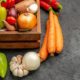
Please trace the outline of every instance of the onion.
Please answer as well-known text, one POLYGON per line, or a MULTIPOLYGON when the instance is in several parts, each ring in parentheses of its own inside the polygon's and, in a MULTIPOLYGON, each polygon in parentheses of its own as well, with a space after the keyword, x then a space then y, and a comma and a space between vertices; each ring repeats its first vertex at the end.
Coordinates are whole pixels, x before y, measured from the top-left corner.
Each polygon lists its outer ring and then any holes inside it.
POLYGON ((36 52, 29 52, 25 54, 23 58, 22 62, 25 66, 26 69, 30 71, 38 69, 40 65, 40 58, 36 52))
POLYGON ((34 28, 35 26, 36 28, 37 20, 37 19, 35 15, 31 13, 23 13, 19 15, 17 20, 19 27, 19 29, 25 29, 30 30, 34 28))

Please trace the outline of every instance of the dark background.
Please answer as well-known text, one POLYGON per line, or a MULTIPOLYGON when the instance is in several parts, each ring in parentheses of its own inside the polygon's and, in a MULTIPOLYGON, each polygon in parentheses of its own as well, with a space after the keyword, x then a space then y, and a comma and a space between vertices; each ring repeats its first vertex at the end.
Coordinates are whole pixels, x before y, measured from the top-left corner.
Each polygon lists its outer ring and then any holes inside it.
MULTIPOLYGON (((21 78, 17 78, 13 76, 12 75, 10 71, 9 72, 9 68, 8 70, 6 78, 3 80, 80 80, 80 0, 60 0, 60 2, 61 2, 63 6, 63 10, 60 15, 59 20, 61 24, 64 36, 64 48, 63 52, 59 55, 55 57, 49 57, 45 62, 41 64, 40 68, 36 71, 32 73, 25 77, 21 78)), ((30 50, 0 50, 0 51, 4 52, 7 56, 8 57, 8 61, 10 60, 12 56, 14 56, 18 54, 20 54, 25 55, 23 54, 27 52, 28 51, 32 51, 30 50)), ((41 44, 45 33, 45 26, 46 20, 48 16, 48 12, 47 14, 44 10, 41 9, 41 25, 42 29, 41 44)), ((36 50, 32 50, 34 51, 38 51, 38 49, 34 49, 36 50)))

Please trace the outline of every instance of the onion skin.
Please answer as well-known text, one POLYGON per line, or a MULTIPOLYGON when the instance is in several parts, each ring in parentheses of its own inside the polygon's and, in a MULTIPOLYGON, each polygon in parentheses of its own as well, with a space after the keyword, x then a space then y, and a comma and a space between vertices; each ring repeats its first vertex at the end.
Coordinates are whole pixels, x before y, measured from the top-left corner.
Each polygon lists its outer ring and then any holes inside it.
POLYGON ((35 15, 31 13, 24 13, 20 15, 19 15, 18 19, 17 22, 18 20, 19 29, 26 29, 30 30, 34 28, 35 27, 37 23, 37 19, 35 15))

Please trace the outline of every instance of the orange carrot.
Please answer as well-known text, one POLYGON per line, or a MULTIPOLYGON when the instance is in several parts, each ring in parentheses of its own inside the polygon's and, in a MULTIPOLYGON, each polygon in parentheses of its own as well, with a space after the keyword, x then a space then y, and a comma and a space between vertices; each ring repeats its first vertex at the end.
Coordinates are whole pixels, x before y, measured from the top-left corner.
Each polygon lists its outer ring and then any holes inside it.
POLYGON ((41 61, 45 61, 46 60, 48 56, 47 43, 48 31, 49 26, 49 22, 48 20, 46 25, 47 27, 46 32, 42 46, 39 52, 39 55, 41 59, 41 61))
POLYGON ((55 28, 53 15, 52 9, 49 13, 49 24, 50 24, 48 36, 48 47, 47 45, 48 49, 48 52, 52 55, 54 55, 55 51, 56 43, 56 39, 55 28))
POLYGON ((53 17, 55 22, 56 32, 56 53, 60 53, 63 49, 63 35, 60 24, 58 18, 58 16, 54 14, 53 17))

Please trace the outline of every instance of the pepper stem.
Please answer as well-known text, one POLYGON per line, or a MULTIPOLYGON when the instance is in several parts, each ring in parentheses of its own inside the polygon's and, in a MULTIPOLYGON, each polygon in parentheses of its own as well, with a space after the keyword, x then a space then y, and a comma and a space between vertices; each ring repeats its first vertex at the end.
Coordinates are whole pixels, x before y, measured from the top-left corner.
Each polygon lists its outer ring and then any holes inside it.
POLYGON ((59 7, 57 8, 61 10, 63 9, 62 5, 58 2, 55 4, 59 7))

